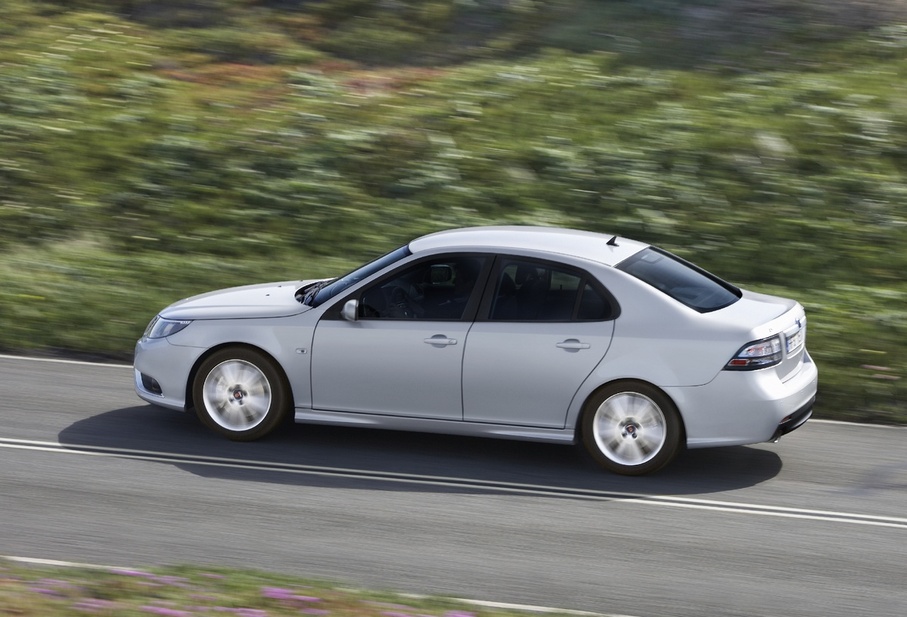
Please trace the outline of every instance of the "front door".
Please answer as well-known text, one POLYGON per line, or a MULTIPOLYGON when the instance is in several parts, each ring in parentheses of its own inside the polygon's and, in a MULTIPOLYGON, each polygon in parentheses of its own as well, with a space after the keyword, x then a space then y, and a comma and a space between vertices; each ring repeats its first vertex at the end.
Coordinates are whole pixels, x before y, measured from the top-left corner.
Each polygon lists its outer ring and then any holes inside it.
POLYGON ((462 364, 466 340, 478 302, 477 281, 484 273, 487 258, 482 256, 447 255, 424 260, 401 268, 371 285, 355 296, 359 306, 357 321, 350 321, 334 316, 329 310, 316 327, 312 349, 312 385, 313 407, 318 410, 352 412, 454 420, 462 420, 462 364))
POLYGON ((358 322, 322 320, 316 329, 312 351, 312 387, 314 408, 320 410, 372 413, 462 420, 461 372, 464 343, 469 324, 458 322, 434 322, 365 320, 358 322))

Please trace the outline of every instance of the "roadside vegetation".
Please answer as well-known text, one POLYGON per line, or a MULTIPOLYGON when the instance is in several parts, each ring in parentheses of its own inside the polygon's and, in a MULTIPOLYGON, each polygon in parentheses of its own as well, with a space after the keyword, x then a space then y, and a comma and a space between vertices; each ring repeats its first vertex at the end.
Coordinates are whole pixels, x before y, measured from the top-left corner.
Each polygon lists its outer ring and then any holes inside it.
POLYGON ((546 224, 616 233, 663 246, 742 286, 796 298, 808 308, 810 349, 821 369, 819 417, 907 424, 907 11, 902 2, 846 0, 657 0, 643 3, 614 0, 191 0, 5 0, 0 30, 0 347, 8 351, 87 353, 128 360, 134 341, 158 309, 185 295, 234 284, 336 275, 421 233, 457 226, 484 224, 546 224))
POLYGON ((0 604, 4 614, 20 617, 69 617, 75 615, 96 615, 102 617, 140 617, 144 616, 189 617, 204 615, 243 617, 275 617, 307 615, 317 617, 520 617, 534 614, 526 611, 480 607, 474 604, 445 598, 404 596, 389 592, 356 590, 340 587, 334 584, 254 571, 238 571, 220 568, 174 567, 150 570, 69 568, 21 565, 0 561, 0 604))

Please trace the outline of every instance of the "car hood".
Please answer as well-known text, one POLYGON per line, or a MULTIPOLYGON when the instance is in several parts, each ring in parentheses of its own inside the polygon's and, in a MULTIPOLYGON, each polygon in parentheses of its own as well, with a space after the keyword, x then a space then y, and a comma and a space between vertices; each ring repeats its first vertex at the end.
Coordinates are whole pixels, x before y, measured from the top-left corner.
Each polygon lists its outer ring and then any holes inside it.
POLYGON ((215 319, 283 317, 301 313, 311 309, 296 299, 297 291, 319 280, 299 280, 250 285, 219 290, 206 293, 179 300, 162 311, 161 316, 167 319, 182 320, 215 319))

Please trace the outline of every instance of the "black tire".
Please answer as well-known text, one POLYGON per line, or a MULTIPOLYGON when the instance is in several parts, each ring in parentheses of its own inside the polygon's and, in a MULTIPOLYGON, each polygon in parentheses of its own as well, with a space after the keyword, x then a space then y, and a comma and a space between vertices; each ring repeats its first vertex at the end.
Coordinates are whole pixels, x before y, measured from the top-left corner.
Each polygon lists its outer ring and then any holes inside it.
POLYGON ((604 387, 589 398, 584 407, 581 422, 582 441, 586 450, 597 463, 610 471, 624 475, 641 475, 653 472, 667 465, 677 454, 681 447, 683 435, 682 422, 675 406, 668 396, 650 384, 638 382, 618 382, 604 387))
POLYGON ((239 347, 232 347, 216 351, 204 360, 200 365, 192 386, 193 403, 199 419, 212 430, 234 441, 249 441, 258 439, 270 433, 286 420, 292 407, 288 384, 282 370, 270 357, 254 349, 239 347))

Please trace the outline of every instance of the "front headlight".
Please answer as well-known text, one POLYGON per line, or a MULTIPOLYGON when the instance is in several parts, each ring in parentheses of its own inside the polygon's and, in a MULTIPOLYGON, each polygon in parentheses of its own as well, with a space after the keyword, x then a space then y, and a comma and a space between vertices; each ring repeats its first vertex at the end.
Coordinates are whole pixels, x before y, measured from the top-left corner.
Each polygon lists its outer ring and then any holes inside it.
POLYGON ((162 318, 158 314, 148 325, 143 336, 150 339, 163 338, 175 334, 182 330, 192 322, 188 320, 170 320, 162 318))

